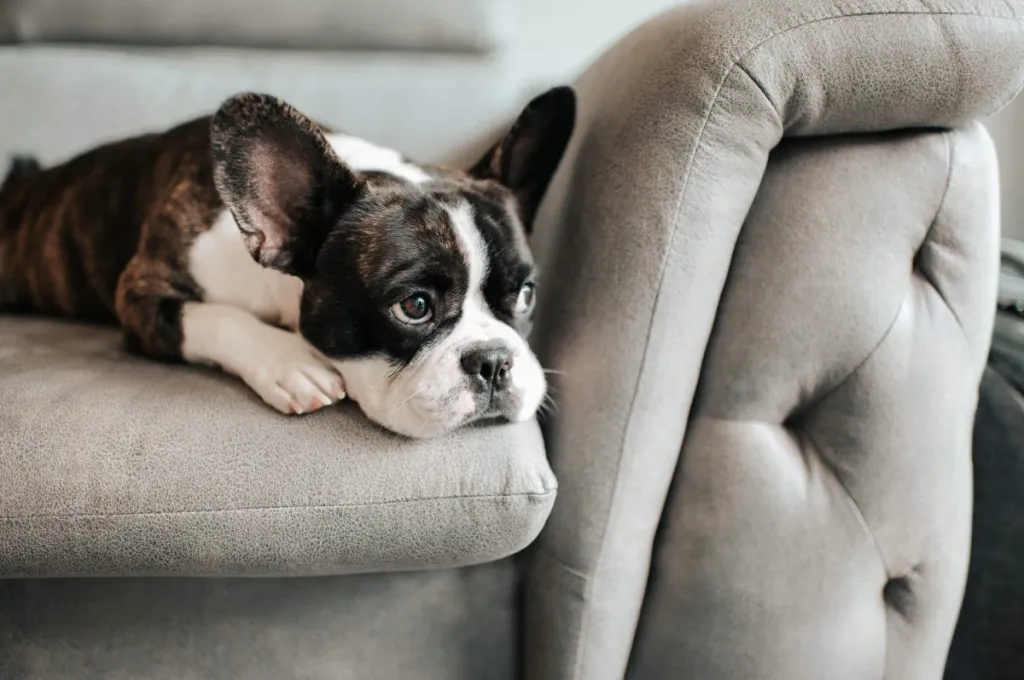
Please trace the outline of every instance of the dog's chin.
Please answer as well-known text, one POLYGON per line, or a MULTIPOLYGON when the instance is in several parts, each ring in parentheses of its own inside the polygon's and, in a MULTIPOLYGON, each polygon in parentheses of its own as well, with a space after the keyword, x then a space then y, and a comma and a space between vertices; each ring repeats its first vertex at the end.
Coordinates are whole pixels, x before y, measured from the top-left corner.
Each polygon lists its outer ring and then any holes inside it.
POLYGON ((365 415, 371 420, 390 431, 410 438, 425 439, 443 436, 463 427, 474 425, 478 426, 527 421, 536 414, 537 408, 522 407, 518 401, 501 406, 480 403, 469 389, 459 391, 453 397, 437 400, 412 398, 400 407, 391 409, 370 407, 360 404, 365 415))
POLYGON ((481 394, 473 390, 468 379, 443 380, 437 377, 451 374, 414 371, 408 374, 396 373, 394 366, 381 357, 335 361, 345 381, 347 393, 370 420, 390 431, 407 437, 421 439, 441 436, 467 425, 488 421, 522 422, 534 417, 546 393, 547 387, 543 372, 535 360, 524 364, 513 388, 499 397, 481 394))

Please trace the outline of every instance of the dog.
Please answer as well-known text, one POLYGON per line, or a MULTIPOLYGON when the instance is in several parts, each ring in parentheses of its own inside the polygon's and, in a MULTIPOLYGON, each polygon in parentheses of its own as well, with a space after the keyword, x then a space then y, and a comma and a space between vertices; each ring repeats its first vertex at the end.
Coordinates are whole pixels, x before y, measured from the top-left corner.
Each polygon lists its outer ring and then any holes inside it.
POLYGON ((0 190, 0 308, 120 324, 128 351, 156 360, 211 365, 240 378, 268 405, 285 414, 311 413, 349 396, 373 422, 408 437, 434 437, 480 419, 524 420, 534 417, 547 391, 545 374, 527 343, 537 292, 536 272, 527 241, 537 207, 564 153, 575 124, 576 102, 572 88, 556 86, 528 103, 506 135, 467 170, 414 163, 397 152, 321 126, 278 97, 248 91, 227 99, 215 113, 170 129, 101 146, 53 167, 42 168, 32 158, 16 158, 0 190))

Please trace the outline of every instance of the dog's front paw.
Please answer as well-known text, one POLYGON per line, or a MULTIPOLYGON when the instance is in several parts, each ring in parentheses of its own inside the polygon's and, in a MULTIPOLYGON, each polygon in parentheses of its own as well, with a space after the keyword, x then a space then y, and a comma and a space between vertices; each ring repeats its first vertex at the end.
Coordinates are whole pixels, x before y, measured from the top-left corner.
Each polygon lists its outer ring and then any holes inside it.
POLYGON ((282 333, 280 338, 258 368, 243 376, 243 380, 270 406, 285 414, 300 414, 314 412, 344 398, 346 394, 343 378, 334 366, 297 334, 282 333))

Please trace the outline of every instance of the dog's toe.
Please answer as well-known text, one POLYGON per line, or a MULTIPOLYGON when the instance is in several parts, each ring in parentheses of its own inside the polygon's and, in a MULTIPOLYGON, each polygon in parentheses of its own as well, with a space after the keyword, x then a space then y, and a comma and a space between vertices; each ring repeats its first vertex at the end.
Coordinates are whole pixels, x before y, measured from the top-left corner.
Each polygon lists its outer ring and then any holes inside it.
POLYGON ((345 396, 344 380, 336 368, 298 334, 273 329, 272 342, 266 342, 258 362, 239 371, 240 376, 268 405, 285 414, 306 414, 325 408, 345 396))
POLYGON ((291 396, 292 401, 298 405, 300 413, 311 413, 332 404, 333 400, 309 375, 309 367, 297 367, 281 376, 278 385, 291 396))
POLYGON ((306 378, 314 384, 319 390, 328 399, 328 403, 345 398, 345 390, 343 380, 339 373, 333 367, 323 364, 315 364, 304 367, 303 372, 306 378))
POLYGON ((276 410, 287 415, 296 414, 300 414, 304 412, 298 401, 286 390, 272 380, 265 380, 254 384, 250 383, 251 386, 262 399, 267 404, 276 410))

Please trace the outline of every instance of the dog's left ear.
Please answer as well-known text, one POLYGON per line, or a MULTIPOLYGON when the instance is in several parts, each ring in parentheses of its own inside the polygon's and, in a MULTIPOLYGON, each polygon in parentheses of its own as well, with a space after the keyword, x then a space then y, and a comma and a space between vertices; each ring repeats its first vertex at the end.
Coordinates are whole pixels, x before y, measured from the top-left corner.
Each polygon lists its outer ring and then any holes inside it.
POLYGON ((231 97, 220 106, 211 123, 211 142, 214 161, 214 180, 221 197, 234 216, 251 255, 262 265, 304 278, 312 275, 318 253, 341 210, 352 203, 363 189, 363 181, 337 157, 317 125, 284 101, 270 95, 246 93, 231 97))
POLYGON ((554 88, 535 98, 527 105, 506 136, 486 153, 468 172, 479 179, 493 179, 509 188, 515 196, 523 223, 528 231, 531 229, 534 215, 551 179, 561 160, 574 128, 576 116, 576 97, 571 87, 564 86, 554 88))

